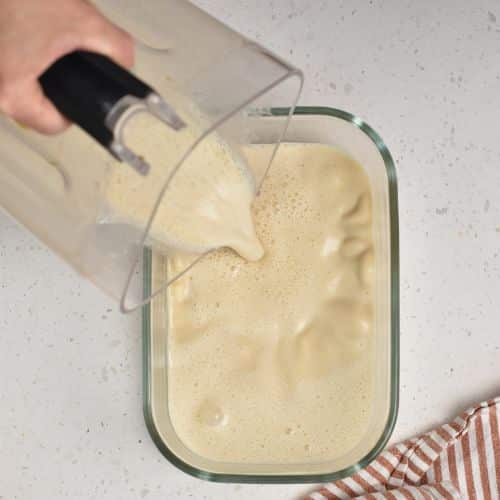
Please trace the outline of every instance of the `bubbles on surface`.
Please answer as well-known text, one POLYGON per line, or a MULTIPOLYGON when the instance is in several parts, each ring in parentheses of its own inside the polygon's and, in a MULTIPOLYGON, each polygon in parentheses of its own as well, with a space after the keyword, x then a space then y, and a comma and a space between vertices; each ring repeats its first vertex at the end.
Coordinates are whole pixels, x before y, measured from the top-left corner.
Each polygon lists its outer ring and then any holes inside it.
POLYGON ((202 424, 211 427, 219 427, 225 425, 227 422, 227 416, 224 412, 222 408, 214 402, 210 400, 205 400, 201 405, 198 411, 198 418, 202 424))
POLYGON ((299 167, 292 150, 304 144, 283 149, 253 205, 256 231, 265 249, 265 256, 258 262, 247 262, 229 250, 219 250, 194 270, 191 296, 186 303, 175 301, 171 315, 170 347, 176 375, 168 390, 173 422, 180 438, 196 453, 214 460, 262 463, 330 460, 359 443, 369 419, 372 397, 370 381, 373 320, 371 308, 369 275, 373 270, 373 254, 370 227, 362 223, 363 195, 368 186, 357 165, 334 150, 321 146, 316 162, 311 151, 304 153, 299 167), (183 343, 175 333, 180 327, 199 332, 183 343), (332 163, 332 154, 339 158, 332 163))

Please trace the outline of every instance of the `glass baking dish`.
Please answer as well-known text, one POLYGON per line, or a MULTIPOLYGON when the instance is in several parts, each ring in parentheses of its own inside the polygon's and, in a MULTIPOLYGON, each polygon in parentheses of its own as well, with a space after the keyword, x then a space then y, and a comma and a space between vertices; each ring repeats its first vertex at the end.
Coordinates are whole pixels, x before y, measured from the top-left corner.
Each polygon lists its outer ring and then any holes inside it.
MULTIPOLYGON (((179 439, 169 417, 168 398, 168 307, 166 294, 158 294, 143 309, 144 395, 144 411, 147 427, 158 448, 168 460, 182 470, 199 478, 220 482, 285 483, 323 482, 348 476, 371 461, 385 446, 395 425, 398 404, 399 358, 399 257, 397 187, 395 166, 387 148, 379 136, 362 120, 344 111, 325 107, 297 107, 284 139, 288 142, 312 142, 332 145, 345 151, 363 167, 370 181, 373 204, 373 234, 375 253, 375 279, 374 302, 375 320, 374 335, 375 341, 373 371, 373 401, 367 402, 370 415, 370 422, 366 431, 354 448, 332 460, 317 463, 257 464, 216 462, 195 454, 179 439)), ((275 143, 290 109, 276 108, 256 114, 251 136, 252 143, 275 143)), ((144 271, 144 291, 147 296, 166 276, 166 259, 147 250, 144 271)))

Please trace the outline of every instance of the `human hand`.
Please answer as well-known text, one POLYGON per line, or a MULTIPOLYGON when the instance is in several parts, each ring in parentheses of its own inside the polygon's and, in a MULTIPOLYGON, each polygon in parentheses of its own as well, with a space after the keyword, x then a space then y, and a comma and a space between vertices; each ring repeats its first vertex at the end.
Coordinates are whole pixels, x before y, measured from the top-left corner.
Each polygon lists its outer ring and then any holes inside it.
POLYGON ((128 69, 133 65, 134 49, 132 37, 120 28, 110 22, 88 0, 0 0, 0 111, 22 124, 43 133, 52 134, 60 132, 68 126, 68 122, 45 96, 37 78, 60 57, 76 50, 85 50, 102 54, 107 56, 128 69))

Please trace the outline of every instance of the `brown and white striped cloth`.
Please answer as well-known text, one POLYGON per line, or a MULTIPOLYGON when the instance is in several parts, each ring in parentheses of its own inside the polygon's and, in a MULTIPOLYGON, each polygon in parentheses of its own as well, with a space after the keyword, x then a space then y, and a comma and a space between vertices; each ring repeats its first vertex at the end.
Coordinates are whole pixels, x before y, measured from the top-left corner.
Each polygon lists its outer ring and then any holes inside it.
POLYGON ((385 451, 365 468, 348 478, 326 484, 317 491, 307 496, 305 500, 342 500, 347 499, 370 500, 422 500, 445 499, 496 500, 500 499, 500 397, 485 402, 464 412, 453 421, 425 434, 392 447, 385 451))

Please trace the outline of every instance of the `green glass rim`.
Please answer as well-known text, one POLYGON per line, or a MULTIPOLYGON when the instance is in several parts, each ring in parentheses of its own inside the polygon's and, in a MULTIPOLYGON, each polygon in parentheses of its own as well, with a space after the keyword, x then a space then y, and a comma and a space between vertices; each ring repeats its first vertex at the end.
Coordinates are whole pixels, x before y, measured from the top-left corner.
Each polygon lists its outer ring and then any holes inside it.
MULTIPOLYGON (((171 463, 184 472, 197 478, 215 482, 268 484, 320 483, 338 480, 353 475, 374 460, 385 447, 393 431, 397 418, 399 399, 399 344, 400 328, 399 295, 399 230, 397 180, 395 164, 387 147, 378 134, 362 119, 345 111, 329 107, 297 106, 294 111, 293 115, 322 115, 341 119, 351 123, 364 132, 376 146, 385 164, 388 181, 388 196, 390 223, 390 253, 391 321, 390 342, 391 348, 390 371, 390 403, 387 421, 381 436, 371 451, 353 465, 332 473, 312 474, 271 475, 232 474, 208 472, 194 467, 180 459, 172 452, 161 438, 153 417, 151 396, 150 329, 150 303, 145 304, 142 309, 143 365, 143 409, 145 421, 149 434, 160 451, 171 463)), ((143 270, 144 279, 143 283, 145 296, 150 296, 152 285, 151 275, 152 265, 152 255, 150 249, 144 249, 143 270)), ((290 108, 270 108, 268 115, 273 116, 287 116, 290 112, 290 108)))

